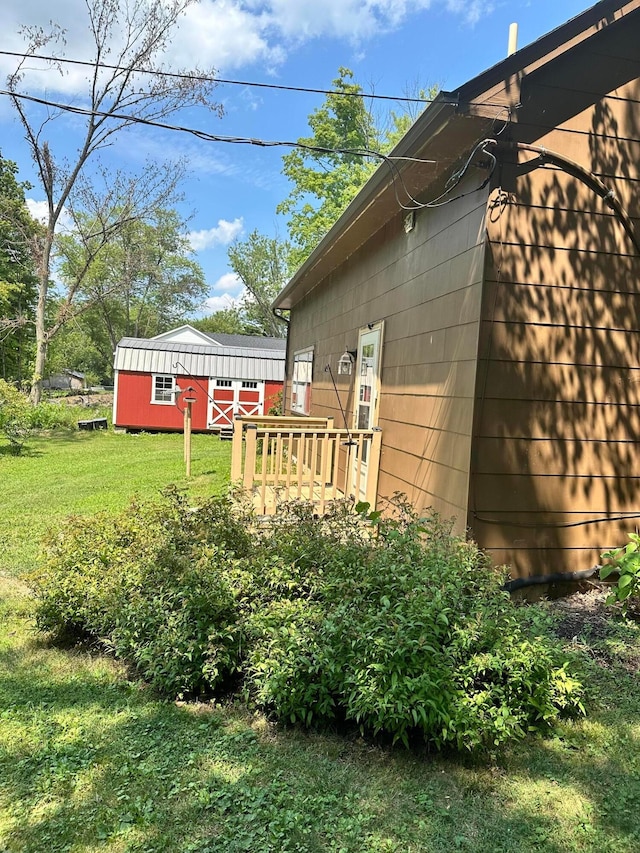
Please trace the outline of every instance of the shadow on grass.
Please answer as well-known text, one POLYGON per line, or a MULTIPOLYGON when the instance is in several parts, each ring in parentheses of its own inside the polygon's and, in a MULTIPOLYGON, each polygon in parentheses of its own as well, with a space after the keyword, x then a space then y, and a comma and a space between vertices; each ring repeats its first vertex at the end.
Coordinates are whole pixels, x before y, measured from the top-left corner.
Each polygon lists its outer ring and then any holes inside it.
POLYGON ((640 800, 640 752, 637 678, 616 665, 607 669, 588 662, 583 664, 592 694, 590 716, 584 721, 560 724, 548 738, 532 738, 494 758, 430 754, 426 749, 405 750, 377 747, 358 738, 281 729, 241 708, 166 702, 153 697, 150 690, 128 678, 124 667, 90 649, 61 650, 38 638, 27 620, 23 587, 14 579, 0 579, 0 744, 0 850, 7 853, 73 850, 182 851, 213 851, 389 853, 428 853, 461 850, 476 853, 585 853, 632 853, 640 848, 640 829, 635 818, 640 800))
POLYGON ((640 799, 637 682, 623 673, 595 671, 599 695, 608 697, 586 722, 561 725, 550 739, 532 739, 494 760, 437 756, 379 748, 358 739, 278 729, 240 709, 177 704, 154 700, 144 688, 126 680, 121 668, 90 653, 45 648, 31 637, 20 644, 5 646, 0 657, 0 692, 3 722, 0 752, 4 807, 8 812, 0 845, 6 851, 127 849, 145 851, 336 851, 466 851, 499 853, 637 850, 640 837, 634 816, 640 799))
POLYGON ((0 457, 9 457, 13 458, 28 457, 37 457, 42 455, 41 451, 27 444, 19 448, 6 444, 0 445, 0 457))

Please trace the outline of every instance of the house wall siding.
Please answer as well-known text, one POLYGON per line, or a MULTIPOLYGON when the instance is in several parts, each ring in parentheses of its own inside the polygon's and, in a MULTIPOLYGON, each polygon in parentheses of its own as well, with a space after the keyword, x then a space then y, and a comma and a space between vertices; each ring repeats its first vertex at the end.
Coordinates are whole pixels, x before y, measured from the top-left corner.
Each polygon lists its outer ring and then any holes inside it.
MULTIPOLYGON (((469 523, 479 543, 490 550, 494 561, 510 563, 516 575, 586 569, 598 563, 602 550, 623 544, 640 519, 640 258, 613 213, 586 184, 554 165, 533 169, 534 154, 522 152, 503 168, 489 204, 487 253, 477 378, 469 523)), ((640 236, 640 85, 637 58, 640 24, 637 14, 626 21, 624 31, 604 31, 571 56, 524 81, 513 139, 542 146, 575 160, 611 187, 634 219, 640 236)))
POLYGON ((356 350, 359 329, 384 319, 379 420, 383 433, 378 493, 384 497, 401 490, 418 509, 432 506, 448 516, 456 516, 459 531, 466 525, 469 465, 484 256, 486 191, 472 193, 450 206, 417 212, 415 230, 405 234, 400 213, 296 306, 292 314, 289 338, 289 378, 295 351, 314 345, 314 357, 311 414, 333 416, 336 426, 344 425, 340 404, 346 412, 348 426, 352 425, 354 376, 337 376, 337 362, 345 349, 356 350), (340 400, 336 396, 327 366, 331 368, 340 400))

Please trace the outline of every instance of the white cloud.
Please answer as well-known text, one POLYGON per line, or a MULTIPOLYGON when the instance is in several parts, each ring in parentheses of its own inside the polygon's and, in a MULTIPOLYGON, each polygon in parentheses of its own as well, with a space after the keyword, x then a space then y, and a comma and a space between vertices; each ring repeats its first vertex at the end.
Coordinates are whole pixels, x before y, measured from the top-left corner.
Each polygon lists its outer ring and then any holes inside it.
MULTIPOLYGON (((266 71, 277 69, 289 52, 312 39, 333 38, 357 45, 378 34, 397 28, 413 14, 431 7, 440 7, 472 24, 493 9, 495 0, 353 0, 212 0, 203 0, 187 8, 177 32, 173 34, 164 59, 168 67, 213 67, 224 72, 260 62, 266 71)), ((24 88, 33 91, 72 94, 86 92, 89 69, 78 66, 64 65, 62 74, 38 60, 28 60, 24 88)), ((89 34, 86 7, 83 0, 67 0, 56 5, 53 17, 65 31, 64 54, 70 58, 91 60, 94 53, 89 34)), ((19 32, 21 25, 40 26, 52 17, 51 6, 43 0, 5 0, 3 7, 3 49, 21 51, 25 43, 19 32)), ((0 75, 14 70, 17 59, 3 55, 0 59, 0 75)), ((41 53, 52 53, 64 45, 50 45, 42 49, 41 53)), ((117 58, 117 44, 110 57, 117 58)))
MULTIPOLYGON (((30 214, 33 218, 45 224, 48 222, 48 206, 46 201, 38 201, 26 197, 25 201, 30 214)), ((68 232, 74 230, 74 225, 73 220, 67 209, 63 207, 61 214, 58 220, 56 230, 59 232, 68 232)))
POLYGON ((243 288, 243 283, 241 278, 236 274, 231 272, 222 275, 214 284, 212 289, 215 291, 237 292, 243 288))
POLYGON ((218 224, 213 228, 190 232, 187 237, 191 246, 194 251, 200 251, 218 245, 227 245, 233 241, 242 231, 243 227, 243 217, 229 221, 222 219, 218 220, 218 224))
POLYGON ((211 313, 239 306, 242 300, 242 293, 235 297, 231 293, 226 293, 219 296, 212 296, 206 299, 202 306, 202 310, 211 313))

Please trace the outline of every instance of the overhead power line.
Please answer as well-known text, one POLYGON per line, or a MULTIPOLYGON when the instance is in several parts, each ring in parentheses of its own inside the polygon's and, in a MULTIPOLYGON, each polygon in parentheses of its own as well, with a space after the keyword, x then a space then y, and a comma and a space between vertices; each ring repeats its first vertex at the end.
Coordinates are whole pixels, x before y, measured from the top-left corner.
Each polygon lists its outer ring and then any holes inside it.
POLYGON ((186 133, 204 141, 234 144, 242 144, 265 148, 276 147, 289 147, 317 153, 333 155, 338 154, 366 158, 375 158, 386 164, 390 171, 397 203, 404 210, 415 210, 443 206, 466 196, 469 192, 464 192, 455 196, 451 195, 452 191, 460 182, 479 153, 487 156, 491 162, 488 176, 482 184, 470 192, 475 192, 487 185, 496 164, 496 159, 486 147, 496 144, 494 139, 484 139, 476 145, 462 168, 449 177, 443 193, 429 202, 421 202, 413 196, 406 186, 398 165, 399 161, 426 164, 437 164, 436 160, 404 156, 396 157, 371 149, 330 148, 297 141, 277 140, 266 140, 252 137, 224 136, 193 128, 161 122, 132 115, 84 108, 7 90, 0 90, 0 95, 27 101, 74 114, 86 116, 97 116, 133 124, 137 124, 177 132, 186 133), (407 196, 408 204, 400 200, 397 188, 398 182, 407 196))
POLYGON ((233 85, 303 93, 330 95, 378 100, 397 101, 410 103, 429 104, 433 102, 434 98, 426 98, 388 95, 351 91, 339 91, 319 88, 229 79, 197 74, 191 74, 148 69, 134 69, 124 66, 73 59, 48 55, 0 50, 0 55, 9 56, 25 59, 34 59, 80 66, 102 68, 114 71, 134 71, 138 73, 167 78, 182 79, 228 85, 233 85))
MULTIPOLYGON (((205 141, 236 144, 243 144, 261 147, 292 147, 325 154, 337 154, 375 158, 385 161, 393 158, 372 149, 364 149, 332 148, 304 143, 297 141, 275 140, 266 140, 252 137, 230 136, 218 135, 194 128, 155 121, 138 116, 92 109, 61 103, 38 97, 6 90, 0 90, 1 95, 28 101, 62 111, 85 116, 95 116, 167 130, 187 133, 205 141)), ((432 163, 436 161, 404 157, 396 159, 424 163, 432 163)))

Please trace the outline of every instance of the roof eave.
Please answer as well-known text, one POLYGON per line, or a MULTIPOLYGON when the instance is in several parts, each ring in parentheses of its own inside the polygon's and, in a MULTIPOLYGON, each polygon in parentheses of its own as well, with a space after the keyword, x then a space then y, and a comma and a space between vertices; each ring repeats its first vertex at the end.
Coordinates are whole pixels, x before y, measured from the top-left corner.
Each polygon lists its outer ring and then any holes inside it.
MULTIPOLYGON (((310 275, 319 262, 335 244, 340 236, 345 234, 363 215, 374 203, 381 193, 390 185, 392 178, 387 164, 383 162, 365 184, 324 237, 273 302, 273 308, 289 310, 296 301, 293 297, 301 282, 310 275)), ((402 157, 420 150, 428 141, 446 122, 456 109, 449 92, 441 92, 422 114, 419 121, 415 122, 390 153, 388 157, 402 157)))

